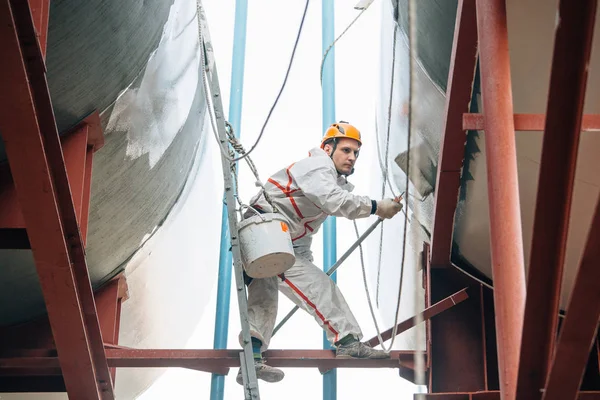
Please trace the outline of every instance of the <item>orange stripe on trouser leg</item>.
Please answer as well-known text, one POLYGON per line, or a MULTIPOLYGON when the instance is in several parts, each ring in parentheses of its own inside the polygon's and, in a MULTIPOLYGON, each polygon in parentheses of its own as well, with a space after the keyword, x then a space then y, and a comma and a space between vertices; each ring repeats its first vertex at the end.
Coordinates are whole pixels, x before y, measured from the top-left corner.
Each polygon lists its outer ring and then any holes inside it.
POLYGON ((322 320, 324 325, 328 327, 328 328, 335 336, 335 342, 337 342, 339 333, 331 326, 329 321, 320 313, 316 307, 316 305, 309 300, 304 293, 291 282, 286 277, 283 281, 295 292, 312 308, 314 309, 317 316, 322 320))

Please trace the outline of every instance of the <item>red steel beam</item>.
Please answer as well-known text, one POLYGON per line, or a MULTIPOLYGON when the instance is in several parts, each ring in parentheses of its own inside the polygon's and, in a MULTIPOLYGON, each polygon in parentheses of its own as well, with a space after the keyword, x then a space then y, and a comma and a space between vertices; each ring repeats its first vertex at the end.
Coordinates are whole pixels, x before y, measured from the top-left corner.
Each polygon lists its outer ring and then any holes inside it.
MULTIPOLYGON (((126 279, 124 275, 120 275, 112 280, 102 288, 95 293, 95 299, 98 312, 98 316, 102 332, 103 340, 105 341, 105 345, 110 344, 117 345, 119 336, 120 320, 122 301, 125 296, 126 286, 126 279)), ((110 368, 112 381, 115 382, 116 368, 110 368)))
MULTIPOLYGON (((516 131, 542 131, 545 129, 546 119, 546 114, 514 114, 514 123, 516 131)), ((463 116, 463 129, 468 130, 484 130, 484 124, 485 118, 484 114, 472 113, 465 113, 463 116)), ((600 131, 600 115, 596 114, 583 115, 581 127, 581 132, 595 132, 600 131)))
POLYGON ((476 65, 477 45, 475 0, 459 0, 454 35, 454 40, 446 94, 445 127, 441 142, 441 149, 439 153, 435 194, 434 222, 432 231, 431 248, 431 266, 448 266, 450 259, 455 210, 457 204, 461 170, 464 156, 465 132, 462 127, 462 115, 468 108, 471 95, 476 65))
POLYGON ((504 0, 477 0, 477 22, 480 51, 480 65, 486 136, 485 136, 490 224, 492 270, 495 290, 494 297, 500 387, 503 400, 514 400, 517 381, 517 375, 525 298, 524 256, 522 237, 516 155, 515 133, 513 121, 513 110, 507 28, 506 5, 504 0))
POLYGON ((94 151, 89 147, 86 152, 83 194, 81 215, 79 221, 79 223, 84 247, 87 241, 87 236, 89 221, 89 212, 91 196, 91 181, 92 177, 93 161, 94 151))
MULTIPOLYGON (((449 309, 465 300, 469 297, 467 293, 467 288, 465 288, 425 309, 421 314, 419 318, 423 322, 449 309)), ((417 321, 417 315, 403 321, 397 325, 397 335, 415 326, 417 321)), ((393 328, 391 328, 386 331, 381 333, 382 339, 385 341, 391 339, 393 328)), ((373 347, 381 344, 377 335, 366 342, 373 347)))
POLYGON ((78 226, 45 76, 45 69, 27 2, 1 0, 0 5, 0 46, 3 50, 5 72, 0 77, 4 91, 0 101, 0 126, 21 208, 24 218, 60 359, 67 389, 74 398, 114 398, 103 346, 78 226))
POLYGON ((25 60, 32 93, 46 154, 52 175, 56 198, 56 203, 59 208, 64 236, 68 239, 68 249, 76 282, 76 289, 84 316, 89 343, 98 380, 101 387, 103 397, 108 398, 114 397, 110 375, 104 351, 103 342, 87 267, 82 238, 80 232, 71 194, 69 181, 65 167, 55 119, 45 74, 45 65, 37 41, 33 40, 35 32, 28 7, 28 3, 12 0, 19 35, 22 45, 29 55, 25 60))
MULTIPOLYGON (((88 220, 93 153, 101 148, 104 143, 104 137, 102 131, 98 112, 94 112, 89 116, 71 132, 64 135, 61 144, 68 173, 69 183, 75 204, 79 204, 78 200, 83 192, 81 210, 77 210, 81 232, 84 240, 86 236, 88 220), (82 134, 87 135, 87 150, 83 150, 86 154, 76 151, 82 148, 74 148, 73 141, 82 134), (81 160, 85 156, 85 171, 81 164, 81 160), (80 177, 80 173, 84 173, 83 185, 80 177)), ((11 173, 7 165, 2 165, 0 169, 0 229, 18 229, 25 228, 25 223, 20 208, 11 173)))
POLYGON ((591 349, 596 339, 596 333, 600 316, 600 200, 599 198, 587 242, 568 305, 566 316, 561 327, 560 334, 542 400, 568 400, 576 398, 585 370, 591 349))
POLYGON ((88 134, 88 126, 84 124, 73 133, 61 138, 61 145, 69 182, 70 189, 78 221, 81 221, 82 210, 84 197, 84 191, 86 175, 86 165, 88 134))
MULTIPOLYGON (((446 393, 415 394, 414 399, 417 400, 500 400, 500 391, 486 391, 484 392, 468 392, 446 393)), ((577 394, 577 400, 600 400, 600 391, 583 391, 578 393, 577 394)))
MULTIPOLYGON (((573 190, 576 168, 583 109, 597 4, 597 0, 583 0, 575 2, 561 0, 559 4, 558 22, 556 30, 540 170, 528 279, 517 392, 517 399, 530 400, 541 399, 540 389, 544 386, 553 351, 558 322, 559 305, 573 190)), ((579 365, 570 365, 574 370, 578 370, 579 365)), ((580 368, 585 368, 586 357, 580 368)))
POLYGON ((35 26, 37 36, 42 54, 45 58, 46 53, 49 16, 50 0, 29 0, 32 15, 35 26))
MULTIPOLYGON (((169 349, 145 349, 113 348, 107 346, 106 352, 109 366, 119 368, 156 368, 177 367, 222 374, 227 374, 228 368, 240 366, 239 354, 241 350, 191 350, 169 349)), ((332 350, 269 350, 265 354, 269 361, 270 366, 286 368, 321 368, 325 369, 348 368, 414 368, 413 359, 416 352, 410 351, 392 351, 390 359, 377 360, 371 359, 347 359, 337 358, 332 350)), ((42 371, 47 374, 58 373, 59 360, 46 350, 23 350, 20 355, 15 353, 7 356, 0 356, 0 376, 7 371, 14 373, 19 371, 30 374, 42 371)))

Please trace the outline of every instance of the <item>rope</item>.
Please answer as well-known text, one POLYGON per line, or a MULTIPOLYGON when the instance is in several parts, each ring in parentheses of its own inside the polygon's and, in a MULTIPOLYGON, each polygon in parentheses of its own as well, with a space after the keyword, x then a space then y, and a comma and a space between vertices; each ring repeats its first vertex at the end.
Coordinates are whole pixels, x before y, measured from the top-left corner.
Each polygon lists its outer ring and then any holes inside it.
MULTIPOLYGON (((383 346, 384 341, 382 337, 375 313, 373 308, 369 288, 368 290, 368 285, 363 252, 362 244, 360 244, 359 247, 361 266, 363 281, 368 302, 370 313, 376 329, 377 336, 379 340, 379 343, 383 346)), ((356 234, 357 238, 360 236, 357 225, 356 220, 353 220, 354 229, 356 234)), ((390 352, 387 349, 386 352, 390 352)))
MULTIPOLYGON (((388 177, 388 168, 389 148, 391 124, 391 112, 393 100, 393 92, 395 80, 396 49, 397 39, 397 32, 398 28, 396 24, 394 26, 393 45, 390 86, 388 105, 387 125, 386 136, 385 157, 382 161, 379 143, 379 137, 376 138, 378 158, 379 158, 383 181, 381 191, 381 197, 385 197, 385 191, 386 183, 389 182, 388 177), (385 165, 383 162, 385 159, 385 165)), ((376 284, 376 303, 379 308, 380 287, 381 265, 383 246, 384 225, 382 223, 380 231, 379 249, 376 284)), ((395 192, 391 190, 391 191, 395 198, 395 192)))
MULTIPOLYGON (((310 0, 306 0, 306 2, 298 32, 283 83, 262 127, 258 137, 255 142, 247 152, 237 158, 227 150, 223 148, 223 144, 219 139, 217 133, 217 129, 213 114, 214 108, 208 94, 209 93, 206 72, 208 68, 204 55, 204 48, 200 48, 202 73, 202 77, 205 99, 207 103, 211 126, 213 134, 219 145, 220 150, 224 157, 232 163, 248 157, 250 153, 254 151, 262 138, 264 131, 286 85, 294 58, 303 27, 309 3, 310 0)), ((200 20, 200 2, 197 0, 198 26, 198 33, 201 47, 204 42, 202 28, 200 20)))
POLYGON ((345 35, 345 34, 363 14, 370 6, 374 2, 372 1, 364 7, 361 11, 350 23, 338 37, 329 45, 322 58, 320 68, 320 82, 322 87, 324 63, 330 51, 335 45, 339 39, 345 35))
MULTIPOLYGON (((257 169, 254 163, 245 150, 242 144, 238 140, 235 136, 233 126, 228 122, 226 122, 226 132, 229 142, 235 151, 243 156, 255 178, 256 178, 255 185, 260 188, 265 199, 271 207, 273 212, 279 212, 278 208, 274 204, 264 185, 261 180, 257 169)), ((237 173, 235 170, 235 162, 231 162, 232 170, 235 174, 236 186, 236 196, 237 194, 237 173)), ((244 206, 249 208, 253 208, 243 204, 239 202, 241 209, 243 205, 244 206)))
POLYGON ((257 147, 264 133, 264 131, 286 85, 291 69, 305 20, 310 0, 306 0, 303 14, 283 83, 262 127, 258 137, 255 142, 247 152, 235 136, 233 128, 229 122, 225 120, 226 131, 229 143, 234 151, 229 148, 225 149, 218 137, 214 113, 215 113, 214 107, 209 95, 208 83, 206 71, 208 68, 205 57, 203 45, 204 41, 203 37, 202 26, 200 19, 200 2, 197 0, 198 30, 199 42, 201 47, 200 52, 203 89, 206 102, 213 135, 217 141, 220 150, 223 155, 230 163, 230 168, 234 178, 235 189, 234 196, 240 207, 240 214, 245 205, 240 201, 238 187, 239 189, 236 162, 244 158, 256 179, 255 185, 261 188, 266 201, 270 204, 274 212, 278 212, 277 208, 273 203, 264 186, 259 176, 257 168, 249 156, 252 151, 257 147), (235 153, 241 154, 239 157, 235 157, 235 153))
POLYGON ((246 157, 255 150, 261 139, 264 133, 265 129, 272 114, 279 100, 286 85, 291 69, 299 41, 303 28, 310 0, 306 0, 305 6, 300 24, 291 55, 286 73, 281 87, 272 106, 269 111, 265 121, 262 127, 258 137, 255 142, 245 154, 241 156, 230 161, 234 162, 246 157))
MULTIPOLYGON (((363 275, 363 281, 372 318, 377 332, 377 336, 383 351, 389 353, 393 347, 397 335, 399 314, 401 303, 405 261, 406 255, 407 231, 407 227, 409 223, 408 215, 405 211, 405 220, 403 232, 402 257, 398 289, 398 294, 393 327, 392 330, 391 341, 388 347, 385 347, 373 308, 367 281, 362 249, 362 245, 360 246, 361 264, 363 275)), ((385 188, 388 181, 388 167, 389 145, 391 122, 391 111, 393 96, 398 25, 395 22, 394 27, 392 65, 389 102, 388 103, 388 114, 385 157, 385 165, 381 157, 381 153, 379 145, 379 138, 377 138, 378 151, 378 156, 383 177, 382 188, 382 198, 385 193, 385 188)), ((410 68, 411 77, 409 85, 409 110, 407 142, 407 166, 405 187, 406 199, 411 195, 409 191, 410 161, 410 152, 412 125, 411 124, 412 111, 413 69, 413 64, 411 59, 410 68)), ((382 224, 379 246, 377 285, 377 299, 379 296, 379 287, 381 260, 383 248, 383 226, 382 224)), ((411 58, 413 50, 411 38, 412 34, 409 31, 409 38, 411 49, 411 58)), ((414 15, 410 14, 410 24, 412 29, 414 15)), ((390 183, 389 185, 390 191, 396 197, 390 183)), ((358 236, 358 228, 354 222, 355 231, 358 236)))
MULTIPOLYGON (((392 350, 397 333, 397 329, 404 272, 404 253, 406 249, 406 229, 408 222, 408 214, 405 212, 405 219, 403 245, 403 257, 400 272, 400 280, 399 284, 397 305, 395 313, 394 326, 393 324, 391 341, 387 349, 384 343, 373 307, 367 280, 362 244, 359 245, 361 265, 364 286, 367 297, 369 308, 375 327, 380 344, 383 350, 388 353, 392 350)), ((389 146, 391 114, 391 104, 393 95, 394 77, 396 53, 397 33, 398 27, 395 23, 394 28, 393 51, 390 91, 388 110, 388 128, 386 140, 386 166, 389 153, 389 146)), ((379 260, 377 282, 377 296, 379 293, 379 283, 381 260, 383 249, 382 234, 383 236, 383 224, 382 226, 379 247, 379 260)), ((382 172, 383 176, 382 193, 382 198, 385 193, 385 189, 387 178, 387 167, 382 172)), ((359 237, 359 233, 356 221, 354 221, 354 227, 357 237, 359 237)))

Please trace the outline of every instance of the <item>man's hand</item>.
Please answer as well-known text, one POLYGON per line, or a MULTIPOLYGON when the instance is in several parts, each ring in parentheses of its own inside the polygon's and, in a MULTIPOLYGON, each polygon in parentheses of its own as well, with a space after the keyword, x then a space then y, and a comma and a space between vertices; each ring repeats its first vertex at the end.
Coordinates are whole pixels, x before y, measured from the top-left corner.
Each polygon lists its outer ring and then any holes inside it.
POLYGON ((394 199, 384 199, 377 202, 377 208, 375 214, 382 219, 389 219, 396 215, 402 208, 402 204, 399 204, 403 197, 399 196, 394 199))

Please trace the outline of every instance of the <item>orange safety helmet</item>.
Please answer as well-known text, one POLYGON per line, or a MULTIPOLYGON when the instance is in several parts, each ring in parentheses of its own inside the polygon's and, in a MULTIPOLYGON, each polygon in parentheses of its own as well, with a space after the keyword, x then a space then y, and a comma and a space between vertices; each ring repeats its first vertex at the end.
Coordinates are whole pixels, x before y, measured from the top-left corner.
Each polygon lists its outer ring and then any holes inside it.
POLYGON ((341 121, 338 123, 333 123, 326 131, 322 140, 321 144, 321 148, 323 148, 326 142, 331 139, 340 138, 348 138, 356 140, 361 146, 362 144, 360 131, 355 127, 349 123, 345 121, 341 121))

